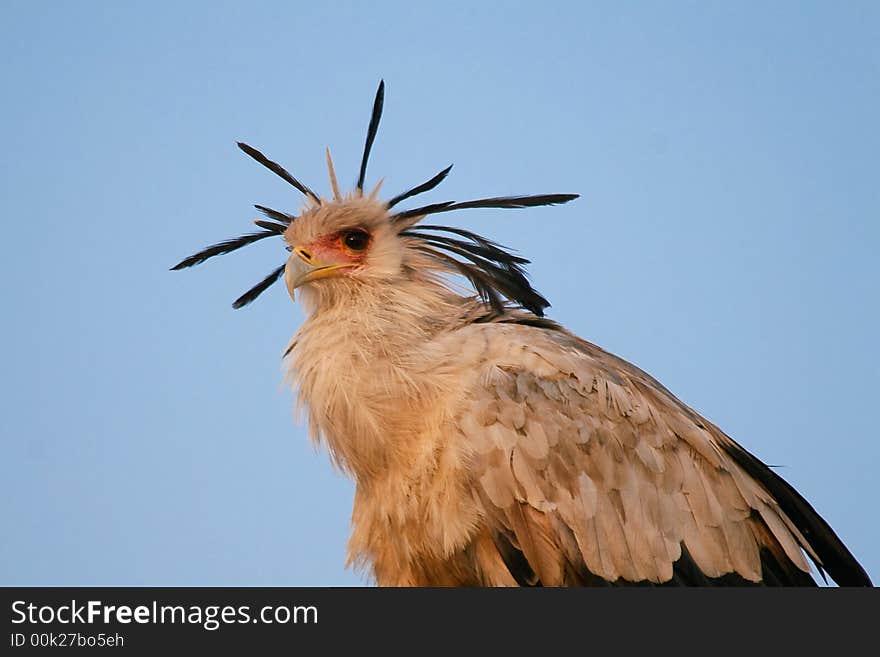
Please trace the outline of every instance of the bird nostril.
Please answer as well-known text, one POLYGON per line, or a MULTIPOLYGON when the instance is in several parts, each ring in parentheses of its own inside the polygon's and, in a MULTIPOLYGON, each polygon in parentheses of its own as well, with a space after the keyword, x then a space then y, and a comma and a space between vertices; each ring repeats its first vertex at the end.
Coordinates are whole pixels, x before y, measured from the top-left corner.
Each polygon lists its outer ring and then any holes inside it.
POLYGON ((301 247, 298 247, 293 250, 300 258, 309 263, 311 263, 313 259, 311 252, 301 247))

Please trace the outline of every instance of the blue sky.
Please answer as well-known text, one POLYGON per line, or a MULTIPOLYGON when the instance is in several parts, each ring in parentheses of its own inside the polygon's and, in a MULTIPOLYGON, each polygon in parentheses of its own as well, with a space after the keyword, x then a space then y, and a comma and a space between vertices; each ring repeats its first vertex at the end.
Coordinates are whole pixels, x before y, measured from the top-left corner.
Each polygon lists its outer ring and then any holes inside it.
POLYGON ((0 181, 5 217, 2 412, 0 585, 351 585, 365 580, 343 567, 353 487, 293 422, 293 394, 282 386, 280 352, 303 318, 279 285, 246 310, 233 311, 230 302, 282 260, 281 243, 264 243, 180 274, 167 268, 203 245, 248 231, 256 203, 297 211, 298 194, 234 148, 236 139, 258 146, 312 186, 327 191, 322 149, 332 147, 341 183, 354 183, 375 86, 386 79, 386 110, 368 173, 368 185, 386 176, 385 193, 396 194, 454 162, 453 173, 430 200, 573 191, 583 196, 567 206, 516 211, 469 211, 447 219, 514 247, 532 260, 532 280, 553 304, 549 314, 575 332, 640 365, 767 463, 772 463, 831 523, 876 581, 880 581, 876 472, 880 463, 876 410, 880 376, 878 121, 880 114, 880 6, 871 2, 406 3, 6 2, 0 5, 4 140, 0 181))

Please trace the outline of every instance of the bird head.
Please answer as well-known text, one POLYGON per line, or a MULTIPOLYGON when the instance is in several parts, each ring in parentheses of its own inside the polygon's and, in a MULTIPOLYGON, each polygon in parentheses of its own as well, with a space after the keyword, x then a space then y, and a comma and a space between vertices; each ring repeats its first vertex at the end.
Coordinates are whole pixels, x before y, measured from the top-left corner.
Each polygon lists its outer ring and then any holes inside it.
POLYGON ((470 208, 520 208, 564 203, 577 198, 577 194, 559 194, 495 197, 462 202, 448 201, 397 211, 397 204, 435 188, 450 173, 451 165, 428 180, 388 200, 378 199, 381 182, 368 194, 363 189, 369 155, 380 123, 384 99, 384 82, 380 82, 374 102, 356 188, 345 195, 340 193, 329 148, 326 153, 332 197, 321 197, 282 167, 248 144, 237 143, 241 150, 293 186, 305 196, 306 201, 298 216, 260 205, 255 206, 266 218, 254 221, 261 230, 209 246, 171 268, 178 271, 268 237, 282 236, 289 252, 288 260, 233 302, 233 308, 240 308, 250 303, 283 276, 292 299, 297 289, 337 294, 357 294, 364 284, 393 283, 404 277, 430 272, 462 277, 468 281, 482 300, 501 313, 510 306, 523 308, 539 316, 549 304, 529 283, 523 267, 528 262, 497 243, 467 230, 439 225, 426 225, 419 223, 429 215, 470 208))
POLYGON ((284 270, 284 277, 290 297, 295 300, 295 290, 302 288, 311 292, 323 291, 336 296, 356 293, 360 286, 394 282, 403 273, 406 256, 406 247, 393 223, 389 219, 387 206, 372 195, 349 194, 345 197, 328 200, 307 209, 291 222, 283 235, 290 251, 284 270))

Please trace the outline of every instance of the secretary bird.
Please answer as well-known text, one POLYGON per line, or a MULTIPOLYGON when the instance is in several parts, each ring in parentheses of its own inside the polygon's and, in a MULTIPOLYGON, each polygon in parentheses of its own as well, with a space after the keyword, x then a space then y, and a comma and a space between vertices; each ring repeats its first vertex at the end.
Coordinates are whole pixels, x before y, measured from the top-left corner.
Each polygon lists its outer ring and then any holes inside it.
POLYGON ((329 149, 326 156, 333 198, 322 197, 253 147, 239 142, 239 148, 304 194, 306 200, 298 216, 259 205, 258 231, 208 247, 174 266, 177 271, 266 238, 281 236, 290 254, 285 262, 232 304, 241 309, 283 276, 292 299, 298 290, 307 316, 284 353, 300 404, 308 410, 310 437, 326 445, 331 457, 356 483, 348 562, 367 569, 381 586, 648 585, 815 585, 810 566, 844 586, 870 586, 870 578, 824 519, 780 476, 639 368, 580 338, 543 315, 549 303, 525 278, 525 260, 490 239, 460 228, 422 222, 428 216, 472 208, 520 208, 567 203, 575 194, 499 197, 462 202, 446 201, 403 210, 396 206, 441 184, 451 168, 386 201, 364 190, 367 163, 382 114, 384 81, 375 98, 355 191, 340 194, 329 149), (474 288, 463 295, 462 281, 474 288))

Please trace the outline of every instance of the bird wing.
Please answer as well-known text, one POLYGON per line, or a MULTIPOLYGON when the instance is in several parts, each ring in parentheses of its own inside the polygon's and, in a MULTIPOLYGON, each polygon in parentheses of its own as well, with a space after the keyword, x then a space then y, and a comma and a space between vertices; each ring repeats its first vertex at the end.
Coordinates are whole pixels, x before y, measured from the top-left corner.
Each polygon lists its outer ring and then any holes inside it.
POLYGON ((864 584, 869 578, 827 524, 802 497, 772 471, 638 368, 564 331, 513 324, 484 325, 487 350, 475 386, 456 415, 457 427, 473 451, 472 480, 478 505, 495 551, 480 550, 483 573, 497 572, 499 558, 518 584, 558 585, 637 582, 693 584, 814 584, 806 556, 840 583, 864 584))

